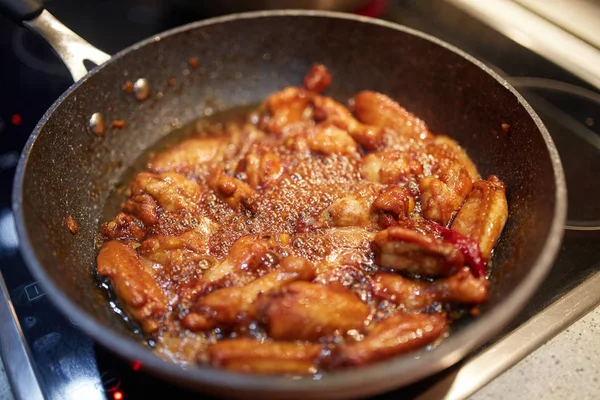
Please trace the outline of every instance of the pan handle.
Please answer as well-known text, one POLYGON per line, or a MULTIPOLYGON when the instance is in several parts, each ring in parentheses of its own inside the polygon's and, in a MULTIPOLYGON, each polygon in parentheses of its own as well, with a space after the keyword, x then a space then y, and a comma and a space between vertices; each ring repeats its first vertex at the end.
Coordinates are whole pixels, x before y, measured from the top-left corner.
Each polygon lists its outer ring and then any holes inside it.
POLYGON ((38 34, 48 42, 67 67, 75 83, 89 72, 84 64, 86 60, 98 65, 110 60, 110 55, 105 53, 93 46, 64 25, 45 9, 42 0, 0 0, 0 12, 19 24, 22 24, 38 34))

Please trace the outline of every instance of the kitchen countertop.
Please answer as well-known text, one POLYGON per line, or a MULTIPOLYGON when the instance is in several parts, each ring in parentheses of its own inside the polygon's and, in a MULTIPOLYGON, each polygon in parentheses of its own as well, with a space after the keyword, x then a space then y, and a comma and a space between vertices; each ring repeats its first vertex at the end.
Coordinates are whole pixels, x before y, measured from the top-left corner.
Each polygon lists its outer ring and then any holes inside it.
MULTIPOLYGON (((579 320, 491 382, 471 397, 470 400, 497 400, 534 399, 555 400, 570 399, 587 400, 597 399, 600 392, 600 336, 600 305, 579 320)), ((1 359, 0 360, 0 400, 13 400, 12 396, 1 359)))
POLYGON ((600 393, 600 338, 600 305, 545 344, 491 382, 470 398, 470 400, 537 399, 551 400, 568 399, 588 400, 597 399, 600 393))
POLYGON ((0 400, 12 400, 13 398, 12 392, 11 392, 7 377, 5 373, 4 366, 2 361, 0 357, 0 400))

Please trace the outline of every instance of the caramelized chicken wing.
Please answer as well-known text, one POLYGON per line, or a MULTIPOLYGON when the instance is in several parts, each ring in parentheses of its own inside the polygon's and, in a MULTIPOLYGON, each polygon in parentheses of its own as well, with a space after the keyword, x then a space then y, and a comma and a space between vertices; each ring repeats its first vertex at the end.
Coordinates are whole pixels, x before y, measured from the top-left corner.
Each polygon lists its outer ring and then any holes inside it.
POLYGON ((255 237, 251 236, 244 236, 237 240, 231 248, 225 260, 206 272, 203 279, 209 282, 213 283, 229 275, 241 272, 254 272, 262 267, 273 264, 273 257, 270 253, 270 247, 265 241, 259 240, 255 237))
POLYGON ((203 138, 193 138, 187 139, 163 152, 158 153, 149 163, 149 169, 158 173, 165 172, 192 173, 196 171, 200 168, 206 167, 211 161, 220 159, 219 155, 222 155, 223 149, 227 144, 223 137, 207 137, 203 138))
POLYGON ((411 310, 418 310, 426 308, 437 302, 460 304, 477 304, 485 302, 488 297, 488 291, 489 281, 484 277, 475 278, 466 266, 455 274, 445 278, 438 279, 432 282, 413 280, 394 273, 378 272, 372 278, 372 284, 373 295, 378 298, 387 300, 411 310))
POLYGON ((317 344, 305 344, 297 342, 279 342, 259 341, 247 338, 238 338, 240 339, 224 340, 210 345, 209 350, 210 361, 213 366, 222 367, 232 370, 242 372, 273 373, 294 373, 303 374, 315 372, 314 362, 322 350, 322 346, 317 344))
POLYGON ((355 95, 353 100, 354 112, 358 120, 363 123, 380 127, 392 129, 400 136, 407 139, 425 139, 431 136, 424 122, 402 107, 396 102, 387 96, 373 91, 363 91, 355 95))
POLYGON ((331 123, 348 132, 351 137, 359 144, 368 150, 374 150, 382 143, 383 137, 383 132, 381 128, 362 124, 354 118, 348 109, 341 104, 329 97, 316 95, 312 98, 312 102, 314 109, 314 118, 318 121, 326 121, 331 123))
POLYGON ((209 187, 225 202, 234 210, 239 210, 242 206, 246 209, 252 212, 256 212, 256 193, 249 185, 238 179, 228 176, 224 173, 223 168, 218 168, 213 170, 209 179, 208 182, 209 187))
POLYGON ((439 148, 441 148, 443 152, 449 155, 460 163, 465 169, 469 177, 473 180, 479 180, 480 176, 476 166, 463 148, 454 140, 447 136, 441 135, 437 135, 433 141, 433 144, 439 148))
POLYGON ((330 287, 312 283, 299 281, 290 284, 277 291, 271 292, 258 298, 256 302, 257 315, 260 321, 266 324, 269 336, 278 340, 301 340, 316 341, 324 337, 336 334, 345 334, 350 330, 363 331, 366 319, 370 313, 369 307, 350 291, 340 287, 330 287))
POLYGON ((422 213, 425 218, 436 222, 445 225, 450 221, 464 200, 466 195, 463 196, 464 190, 460 194, 449 188, 447 184, 435 177, 431 176, 427 176, 421 180, 419 184, 422 213))
POLYGON ((267 109, 270 114, 266 127, 267 131, 272 134, 282 134, 288 127, 294 123, 302 121, 305 113, 310 102, 311 96, 304 88, 289 87, 270 96, 265 103, 267 109))
POLYGON ((202 270, 206 266, 214 264, 213 258, 208 255, 207 237, 194 231, 189 231, 181 235, 177 236, 158 235, 144 241, 137 250, 139 255, 153 262, 169 268, 172 279, 176 279, 180 271, 184 277, 192 272, 188 270, 198 269, 202 270), (182 270, 187 270, 187 273, 182 270))
POLYGON ((375 323, 362 341, 341 346, 333 352, 330 362, 330 367, 339 367, 358 366, 372 363, 382 359, 412 351, 430 344, 442 336, 446 329, 447 322, 444 314, 408 313, 400 312, 381 322, 375 323))
POLYGON ((464 255, 455 246, 430 236, 407 229, 395 226, 379 232, 375 237, 374 244, 375 260, 377 264, 394 270, 408 273, 412 275, 420 275, 432 277, 448 276, 458 271, 465 263, 464 255))
POLYGON ((320 64, 313 64, 310 69, 305 76, 303 81, 304 87, 308 90, 312 92, 320 93, 327 89, 330 85, 332 80, 331 76, 324 65, 320 64))
POLYGON ((136 221, 132 216, 122 212, 117 215, 113 221, 103 223, 101 227, 101 237, 105 240, 116 240, 120 239, 131 240, 143 240, 146 234, 146 233, 142 227, 140 222, 136 221))
POLYGON ((317 225, 320 227, 348 227, 352 226, 364 228, 369 228, 376 222, 371 209, 372 204, 379 194, 381 189, 378 185, 367 184, 351 194, 335 201, 320 214, 317 225))
POLYGON ((258 150, 252 151, 246 156, 246 169, 247 181, 250 186, 254 188, 261 188, 278 179, 283 174, 283 168, 279 157, 270 151, 263 151, 258 150))
POLYGON ((413 212, 415 205, 414 198, 409 193, 407 189, 394 185, 388 185, 385 190, 382 191, 372 204, 373 211, 378 212, 382 212, 388 214, 395 219, 402 219, 408 217, 413 212))
POLYGON ((462 150, 456 148, 451 139, 447 138, 443 139, 436 138, 433 145, 429 147, 429 153, 436 161, 432 171, 433 175, 424 177, 418 185, 421 192, 421 198, 423 216, 428 219, 444 225, 448 224, 470 192, 473 184, 473 176, 477 177, 478 173, 473 164, 469 162, 468 158, 462 150))
POLYGON ((159 220, 158 212, 157 208, 158 204, 154 198, 147 193, 133 195, 128 199, 127 199, 123 207, 123 211, 135 217, 143 223, 144 225, 149 226, 157 224, 159 220))
POLYGON ((126 312, 142 323, 142 327, 146 332, 151 333, 159 329, 162 319, 168 311, 168 299, 151 275, 143 267, 133 247, 121 241, 108 241, 103 244, 97 256, 97 268, 98 274, 109 278, 117 295, 122 302, 122 306, 126 312))
POLYGON ((180 174, 170 172, 157 174, 146 172, 140 172, 131 186, 132 196, 142 195, 146 193, 153 197, 158 205, 166 211, 172 211, 185 210, 189 212, 195 211, 201 196, 201 190, 197 182, 191 180, 180 174))
POLYGON ((242 316, 250 310, 252 304, 259 294, 269 292, 297 280, 312 280, 315 276, 315 269, 313 265, 305 260, 293 257, 286 257, 281 262, 279 269, 270 272, 244 286, 219 289, 199 299, 191 308, 191 312, 183 320, 184 326, 192 331, 205 330, 221 324, 233 324, 238 321, 238 317, 242 316))
POLYGON ((339 154, 346 155, 355 154, 357 151, 357 144, 353 139, 346 131, 339 128, 332 124, 323 123, 311 128, 313 130, 307 140, 307 144, 309 149, 315 152, 327 155, 332 154, 339 154))
POLYGON ((506 198, 504 183, 495 176, 491 175, 487 180, 480 180, 475 183, 471 192, 457 214, 451 226, 452 230, 462 234, 476 241, 479 245, 482 257, 486 261, 490 260, 491 253, 504 227, 508 217, 508 206, 506 198))
POLYGON ((363 158, 360 171, 362 178, 374 182, 386 184, 405 183, 423 172, 423 167, 419 161, 411 156, 409 153, 396 150, 386 150, 376 153, 370 154, 363 158))
POLYGON ((180 301, 186 308, 196 300, 198 296, 211 290, 226 286, 240 286, 248 283, 265 273, 272 267, 278 263, 277 255, 272 252, 273 249, 268 242, 252 235, 248 235, 240 238, 232 245, 226 258, 220 262, 211 260, 204 265, 206 269, 200 278, 192 280, 180 290, 180 301))

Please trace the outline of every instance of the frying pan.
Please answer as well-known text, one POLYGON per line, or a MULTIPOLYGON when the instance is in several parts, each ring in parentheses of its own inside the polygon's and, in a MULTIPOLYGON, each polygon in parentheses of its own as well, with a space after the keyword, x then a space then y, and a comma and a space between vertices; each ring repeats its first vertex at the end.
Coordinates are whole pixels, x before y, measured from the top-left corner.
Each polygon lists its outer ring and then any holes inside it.
POLYGON ((243 13, 197 22, 156 35, 108 57, 59 23, 38 1, 0 0, 4 12, 45 37, 63 59, 76 81, 42 117, 24 148, 17 170, 12 198, 21 251, 28 266, 57 308, 100 344, 128 361, 138 360, 146 371, 175 384, 229 397, 322 398, 362 397, 398 388, 450 367, 499 332, 519 312, 547 275, 561 243, 566 211, 566 187, 558 153, 545 127, 526 101, 503 79, 470 55, 436 38, 396 24, 341 13, 292 10, 243 13), (462 319, 439 346, 400 356, 366 367, 325 374, 318 379, 254 376, 232 373, 205 366, 185 368, 160 358, 110 307, 94 276, 96 251, 94 241, 109 194, 135 159, 179 125, 185 125, 205 113, 258 102, 287 85, 298 85, 313 61, 327 65, 335 80, 327 94, 343 102, 360 89, 385 92, 427 122, 433 133, 449 135, 459 141, 476 162, 483 176, 495 173, 506 183, 510 217, 494 253, 491 294, 479 317, 462 319), (107 122, 119 118, 127 123, 121 131, 108 128, 102 136, 91 133, 87 123, 94 113, 101 113, 107 122), (121 89, 126 80, 145 78, 150 85, 150 96, 142 102, 121 89), (80 225, 74 236, 63 225, 68 214, 80 225), (200 67, 191 70, 186 63, 189 57, 199 57, 200 67), (83 58, 99 64, 86 74, 83 58), (175 85, 169 85, 169 77, 175 77, 175 85))

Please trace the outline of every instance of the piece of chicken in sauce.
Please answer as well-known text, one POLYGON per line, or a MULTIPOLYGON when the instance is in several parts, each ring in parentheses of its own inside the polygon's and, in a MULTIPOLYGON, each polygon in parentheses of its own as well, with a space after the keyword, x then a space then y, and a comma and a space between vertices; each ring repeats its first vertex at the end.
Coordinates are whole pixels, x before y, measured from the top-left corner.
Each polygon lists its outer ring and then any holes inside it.
POLYGON ((452 137, 433 134, 422 120, 385 94, 362 90, 346 104, 325 94, 333 80, 324 65, 314 64, 298 85, 282 88, 245 115, 225 121, 197 124, 197 134, 151 156, 146 169, 138 173, 131 182, 121 208, 112 220, 103 223, 99 233, 98 274, 109 281, 123 311, 156 343, 155 352, 165 359, 189 365, 201 363, 242 373, 303 375, 371 364, 436 344, 444 338, 455 317, 487 301, 489 297, 489 264, 508 218, 506 186, 496 174, 483 179, 465 150, 452 137))

